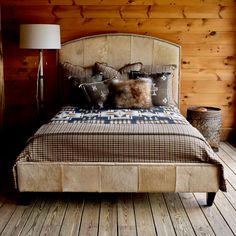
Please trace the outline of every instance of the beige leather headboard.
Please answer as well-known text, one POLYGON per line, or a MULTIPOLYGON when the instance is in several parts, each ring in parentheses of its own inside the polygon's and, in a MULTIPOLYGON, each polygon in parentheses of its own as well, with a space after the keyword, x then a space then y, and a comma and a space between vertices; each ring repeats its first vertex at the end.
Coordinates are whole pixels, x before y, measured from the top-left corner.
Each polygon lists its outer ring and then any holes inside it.
POLYGON ((101 62, 105 62, 117 69, 118 69, 126 64, 136 62, 142 62, 144 66, 144 70, 153 71, 156 65, 166 65, 173 64, 178 65, 174 73, 173 84, 173 88, 172 92, 174 101, 179 105, 179 89, 180 67, 180 46, 176 44, 153 37, 133 34, 114 33, 116 34, 104 34, 81 38, 76 40, 70 41, 64 44, 59 52, 59 61, 62 62, 68 61, 76 65, 80 65, 85 67, 93 65, 96 61, 101 62))

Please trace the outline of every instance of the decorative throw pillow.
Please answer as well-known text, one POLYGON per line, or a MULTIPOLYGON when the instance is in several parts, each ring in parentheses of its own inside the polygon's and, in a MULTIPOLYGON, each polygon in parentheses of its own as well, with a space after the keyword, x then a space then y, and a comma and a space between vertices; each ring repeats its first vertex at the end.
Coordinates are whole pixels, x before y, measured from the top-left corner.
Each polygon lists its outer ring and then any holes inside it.
MULTIPOLYGON (((71 81, 72 86, 71 91, 72 92, 71 95, 73 105, 74 105, 85 108, 89 108, 94 107, 94 101, 93 103, 94 98, 88 99, 88 95, 85 90, 85 88, 89 87, 89 85, 98 84, 102 82, 103 77, 102 73, 89 77, 85 77, 87 78, 80 79, 76 77, 71 77, 70 81, 71 81)), ((88 89, 89 97, 92 96, 89 88, 88 89)), ((102 85, 98 85, 99 89, 102 85)), ((99 98, 98 101, 99 102, 100 102, 99 98)))
POLYGON ((161 106, 169 105, 170 101, 169 102, 168 91, 168 81, 169 83, 171 73, 166 72, 164 73, 157 73, 148 75, 152 78, 152 88, 151 90, 152 102, 154 106, 158 106, 163 105, 161 106))
POLYGON ((82 86, 81 88, 80 84, 76 84, 76 83, 70 80, 71 84, 70 82, 69 96, 69 100, 68 103, 74 106, 76 106, 82 108, 89 109, 91 107, 90 103, 87 98, 87 97, 84 92, 82 86))
POLYGON ((66 75, 68 79, 73 78, 77 78, 77 79, 81 84, 85 78, 88 78, 92 76, 94 71, 92 66, 88 67, 83 67, 79 65, 74 65, 68 62, 64 62, 63 64, 62 62, 62 68, 63 68, 66 75))
POLYGON ((173 73, 173 72, 177 67, 177 65, 173 64, 164 65, 156 64, 158 65, 154 65, 152 68, 152 73, 159 73, 166 72, 173 73))
POLYGON ((95 63, 95 68, 96 72, 101 73, 99 72, 103 73, 104 80, 105 79, 111 79, 115 78, 119 79, 121 75, 119 71, 118 71, 112 67, 102 63, 98 62, 95 63))
POLYGON ((135 79, 148 77, 150 75, 148 73, 141 71, 133 71, 133 70, 129 72, 129 79, 135 79))
POLYGON ((104 77, 104 79, 108 79, 115 78, 123 80, 127 80, 128 78, 128 73, 132 70, 140 71, 142 69, 142 65, 144 65, 140 62, 132 63, 133 64, 128 64, 122 67, 118 70, 117 70, 114 68, 103 63, 97 62, 95 64, 95 68, 97 72, 102 72, 104 77))
POLYGON ((173 99, 173 84, 172 86, 173 79, 176 75, 177 76, 176 72, 177 65, 174 64, 162 65, 157 64, 152 67, 152 72, 148 72, 153 74, 156 73, 170 73, 169 78, 167 84, 167 89, 168 103, 171 104, 175 104, 175 103, 173 99))
POLYGON ((132 80, 122 81, 116 80, 111 83, 110 89, 110 93, 113 104, 116 108, 148 108, 152 107, 151 90, 152 84, 151 79, 140 79, 136 80, 132 80))
POLYGON ((108 83, 107 85, 108 80, 103 81, 99 82, 87 83, 81 84, 81 86, 86 96, 87 100, 91 107, 92 108, 103 108, 107 100, 108 94, 109 94, 108 83))
POLYGON ((130 73, 132 71, 141 71, 143 64, 141 62, 138 62, 134 63, 128 64, 120 68, 119 71, 121 74, 130 73))

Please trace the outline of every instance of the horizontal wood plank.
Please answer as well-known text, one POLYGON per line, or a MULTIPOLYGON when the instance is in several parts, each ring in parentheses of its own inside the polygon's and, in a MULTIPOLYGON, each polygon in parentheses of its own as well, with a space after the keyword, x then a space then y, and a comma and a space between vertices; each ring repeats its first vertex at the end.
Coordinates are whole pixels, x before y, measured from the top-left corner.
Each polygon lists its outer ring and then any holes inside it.
POLYGON ((230 56, 234 56, 236 52, 236 45, 223 44, 223 45, 219 43, 217 44, 196 44, 192 45, 186 44, 182 44, 182 53, 183 57, 187 56, 200 57, 221 57, 226 56, 224 57, 230 56))
POLYGON ((208 82, 217 81, 223 81, 234 82, 235 80, 235 78, 236 72, 234 68, 230 69, 207 69, 198 68, 196 69, 190 69, 184 68, 181 72, 181 83, 183 80, 188 81, 196 80, 203 81, 210 81, 208 82))
POLYGON ((220 5, 214 5, 210 7, 207 7, 203 5, 187 6, 184 4, 183 6, 177 5, 171 5, 167 6, 163 5, 155 5, 150 8, 149 15, 150 18, 203 18, 214 19, 221 18, 219 19, 226 18, 235 18, 236 12, 235 8, 228 6, 229 7, 225 6, 223 7, 220 5))
POLYGON ((187 80, 183 80, 181 84, 181 92, 186 93, 190 92, 191 93, 216 93, 214 94, 221 93, 234 93, 236 86, 236 81, 231 81, 233 82, 227 81, 213 81, 211 82, 211 86, 209 86, 209 81, 205 80, 201 81, 202 80, 193 80, 189 81, 187 80))
POLYGON ((81 8, 83 9, 82 10, 81 13, 83 17, 88 18, 104 18, 104 16, 105 14, 107 18, 119 18, 121 17, 120 12, 120 8, 117 6, 107 6, 103 7, 93 6, 89 7, 85 6, 81 8))
POLYGON ((197 102, 203 106, 211 105, 212 106, 216 106, 220 104, 223 105, 228 105, 229 102, 233 102, 234 98, 234 94, 230 94, 220 93, 216 94, 204 93, 182 93, 181 96, 181 100, 182 104, 186 104, 186 105, 190 104, 194 104, 197 102), (206 97, 207 99, 207 100, 205 99, 206 97))
POLYGON ((226 70, 230 69, 234 69, 236 64, 236 58, 235 56, 219 57, 197 57, 183 56, 182 59, 182 68, 186 68, 190 69, 195 68, 208 69, 212 69, 216 68, 221 69, 226 69, 226 70))
POLYGON ((201 6, 210 6, 214 4, 219 4, 223 6, 235 6, 235 4, 234 0, 208 0, 202 1, 194 0, 186 2, 187 1, 181 0, 131 0, 133 1, 125 0, 118 0, 120 1, 112 0, 102 0, 104 1, 98 0, 49 0, 51 1, 45 0, 37 0, 33 1, 29 0, 1 0, 0 4, 9 5, 75 5, 73 4, 80 5, 171 5, 169 6, 174 5, 181 6, 185 5, 190 6, 195 6, 199 4, 201 6))
POLYGON ((90 23, 92 28, 86 27, 87 23, 83 24, 83 25, 76 33, 72 30, 63 30, 61 36, 62 42, 66 42, 80 37, 104 33, 116 33, 120 32, 127 33, 134 33, 153 36, 179 44, 186 44, 193 45, 197 43, 203 43, 216 44, 220 41, 222 45, 229 44, 236 44, 235 32, 215 32, 213 37, 210 33, 185 33, 176 31, 175 33, 163 33, 158 32, 158 28, 153 28, 148 30, 143 27, 137 28, 137 23, 128 25, 124 21, 122 25, 114 25, 112 20, 111 22, 106 22, 106 26, 102 25, 92 26, 92 23, 90 23))
MULTIPOLYGON (((205 33, 205 41, 209 37, 215 37, 219 34, 225 33, 229 31, 235 31, 235 20, 231 19, 173 19, 148 19, 142 18, 134 19, 136 18, 125 19, 104 17, 105 13, 101 13, 102 18, 58 18, 52 23, 56 23, 61 25, 63 33, 63 29, 67 31, 71 30, 81 30, 85 28, 85 27, 91 31, 101 29, 99 30, 110 29, 117 30, 119 31, 123 29, 132 30, 139 30, 141 34, 141 32, 169 33, 175 32, 173 33, 179 32, 190 35, 193 33, 205 33), (78 29, 78 25, 81 27, 78 29)), ((42 21, 44 24, 44 20, 42 17, 42 21)), ((201 43, 200 41, 195 43, 201 43)), ((186 45, 188 42, 186 40, 186 45)))

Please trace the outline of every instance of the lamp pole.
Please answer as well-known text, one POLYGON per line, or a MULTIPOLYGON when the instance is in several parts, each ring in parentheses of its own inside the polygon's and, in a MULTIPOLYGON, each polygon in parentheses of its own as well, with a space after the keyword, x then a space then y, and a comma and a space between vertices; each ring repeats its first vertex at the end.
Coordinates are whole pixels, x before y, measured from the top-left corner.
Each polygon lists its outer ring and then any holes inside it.
POLYGON ((45 104, 44 101, 44 89, 43 66, 43 49, 60 49, 61 47, 60 32, 60 27, 59 25, 51 24, 23 24, 21 25, 20 26, 20 48, 31 49, 38 49, 39 51, 39 59, 37 75, 37 84, 36 95, 37 107, 38 115, 41 116, 43 112, 45 104))
POLYGON ((43 111, 44 107, 44 89, 43 72, 43 49, 39 49, 39 62, 38 79, 37 77, 38 81, 37 82, 38 86, 36 87, 38 87, 37 94, 38 96, 37 100, 38 112, 41 113, 43 111))

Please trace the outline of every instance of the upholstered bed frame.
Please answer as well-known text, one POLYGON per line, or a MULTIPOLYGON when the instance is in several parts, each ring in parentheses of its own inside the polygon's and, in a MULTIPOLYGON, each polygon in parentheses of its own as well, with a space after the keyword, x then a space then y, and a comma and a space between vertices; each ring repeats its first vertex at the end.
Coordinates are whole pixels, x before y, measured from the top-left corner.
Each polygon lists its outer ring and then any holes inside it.
MULTIPOLYGON (((112 163, 50 162, 19 162, 16 167, 17 171, 17 184, 20 192, 79 192, 208 192, 208 197, 207 204, 211 205, 214 199, 215 194, 219 188, 219 178, 217 166, 211 164, 201 163, 193 163, 189 164, 181 163, 112 163)), ((65 62, 66 61, 83 66, 91 66, 95 61, 106 62, 115 68, 119 68, 125 64, 141 61, 147 70, 153 70, 157 64, 161 65, 174 64, 177 66, 173 80, 172 91, 174 101, 179 104, 180 59, 180 46, 157 38, 147 36, 130 34, 106 34, 87 37, 65 43, 59 53, 59 62, 65 62)))

